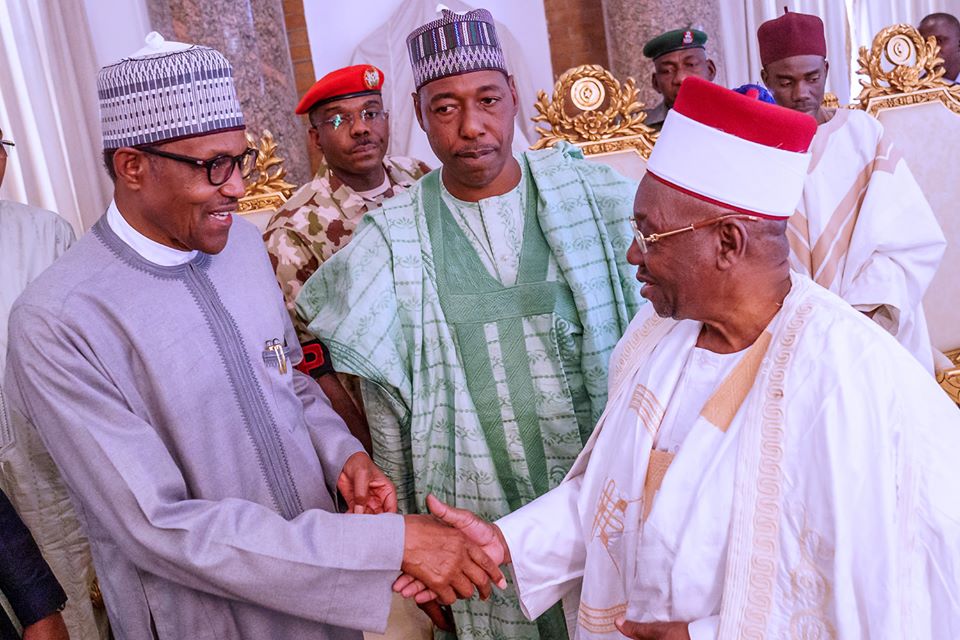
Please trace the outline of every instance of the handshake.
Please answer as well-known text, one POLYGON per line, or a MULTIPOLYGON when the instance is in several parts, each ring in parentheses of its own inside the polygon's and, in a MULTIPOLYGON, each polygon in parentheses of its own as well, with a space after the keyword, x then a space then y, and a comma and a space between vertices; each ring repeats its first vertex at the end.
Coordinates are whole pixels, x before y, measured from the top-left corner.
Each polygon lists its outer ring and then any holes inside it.
POLYGON ((428 495, 426 503, 431 515, 408 515, 404 517, 405 523, 404 553, 401 566, 402 574, 394 583, 393 590, 408 598, 413 598, 420 606, 437 599, 441 604, 452 604, 457 598, 470 599, 478 589, 482 599, 488 598, 492 592, 491 582, 502 589, 506 588, 506 580, 498 565, 510 562, 509 550, 499 529, 468 511, 449 506, 432 495, 428 495))

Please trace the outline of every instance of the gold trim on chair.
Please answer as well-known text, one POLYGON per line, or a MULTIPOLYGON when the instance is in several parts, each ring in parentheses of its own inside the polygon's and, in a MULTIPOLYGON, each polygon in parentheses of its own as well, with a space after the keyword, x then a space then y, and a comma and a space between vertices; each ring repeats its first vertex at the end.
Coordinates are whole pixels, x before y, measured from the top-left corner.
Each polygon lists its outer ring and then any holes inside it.
POLYGON ((940 49, 933 36, 925 40, 913 26, 906 24, 897 24, 884 29, 875 37, 870 51, 865 47, 860 48, 858 60, 860 67, 858 74, 865 77, 859 81, 863 88, 858 98, 861 107, 873 116, 881 109, 917 104, 933 101, 940 101, 956 113, 960 113, 960 86, 949 85, 942 80, 944 73, 943 60, 939 55, 940 49))
POLYGON ((953 368, 937 372, 936 378, 941 387, 950 397, 955 403, 960 404, 960 348, 945 354, 955 366, 953 368))
POLYGON ((549 125, 549 129, 537 125, 536 130, 541 137, 531 148, 540 149, 554 145, 558 141, 563 140, 578 145, 587 156, 633 150, 647 160, 658 134, 644 123, 646 116, 643 103, 639 101, 635 82, 631 77, 621 84, 609 71, 598 65, 584 65, 569 69, 560 76, 555 85, 553 94, 549 99, 545 91, 539 91, 535 107, 538 113, 532 120, 549 125))
POLYGON ((277 154, 278 145, 269 129, 264 131, 258 142, 248 130, 246 137, 248 146, 255 148, 259 151, 255 168, 246 181, 245 194, 239 201, 238 212, 243 215, 270 210, 277 210, 282 206, 293 192, 295 185, 285 181, 286 171, 283 158, 277 154))
MULTIPOLYGON (((858 98, 859 108, 877 118, 882 111, 934 102, 939 102, 954 113, 960 115, 960 85, 950 85, 942 80, 944 73, 943 60, 939 55, 940 49, 933 37, 925 39, 912 25, 898 24, 884 29, 877 34, 869 51, 865 46, 860 48, 858 61, 860 66, 858 73, 863 78, 859 81, 863 88, 858 98)), ((945 353, 954 366, 936 373, 936 380, 954 402, 960 404, 960 348, 945 353)))

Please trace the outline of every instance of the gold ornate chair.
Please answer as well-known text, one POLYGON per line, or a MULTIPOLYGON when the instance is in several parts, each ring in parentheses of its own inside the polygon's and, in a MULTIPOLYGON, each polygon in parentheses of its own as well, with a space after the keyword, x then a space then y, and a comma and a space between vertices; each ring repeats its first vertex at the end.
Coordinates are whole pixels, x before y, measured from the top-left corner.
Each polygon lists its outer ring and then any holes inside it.
POLYGON ((549 125, 535 127, 541 138, 531 148, 539 149, 551 146, 562 139, 580 147, 588 159, 609 165, 625 176, 638 180, 643 176, 648 159, 658 134, 644 123, 646 116, 633 79, 629 78, 622 84, 608 71, 599 65, 584 65, 569 69, 558 78, 551 98, 541 89, 535 107, 538 113, 532 120, 549 125))
POLYGON ((284 160, 277 153, 278 146, 269 130, 264 131, 258 142, 248 130, 246 134, 248 146, 258 149, 258 157, 255 169, 246 180, 245 195, 240 199, 238 213, 257 226, 262 232, 271 217, 286 201, 293 192, 295 186, 285 181, 286 170, 283 164, 284 160))
POLYGON ((960 177, 957 160, 960 156, 960 85, 948 85, 941 80, 944 70, 934 38, 926 40, 911 25, 899 24, 884 29, 875 37, 871 49, 861 47, 859 57, 862 90, 858 98, 861 108, 882 122, 886 132, 903 154, 935 213, 949 243, 942 263, 924 298, 924 306, 934 348, 951 358, 952 367, 944 362, 938 372, 938 380, 955 401, 960 402, 960 281, 955 275, 960 271, 960 177))

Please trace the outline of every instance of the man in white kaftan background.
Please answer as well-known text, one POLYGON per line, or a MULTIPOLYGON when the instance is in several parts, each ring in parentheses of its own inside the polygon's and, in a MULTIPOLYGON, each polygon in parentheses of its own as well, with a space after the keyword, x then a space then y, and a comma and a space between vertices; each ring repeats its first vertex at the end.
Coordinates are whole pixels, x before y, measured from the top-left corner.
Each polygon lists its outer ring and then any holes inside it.
POLYGON ((880 122, 861 110, 827 108, 822 105, 828 69, 823 21, 817 16, 791 12, 761 25, 758 34, 763 79, 779 105, 813 116, 819 125, 811 147, 811 162, 802 197, 788 227, 792 266, 869 316, 908 349, 932 374, 935 363, 921 300, 942 259, 947 244, 933 212, 901 154, 888 139, 880 122))
MULTIPOLYGON (((495 561, 510 561, 524 612, 531 618, 562 598, 572 638, 636 638, 949 638, 960 632, 960 469, 960 414, 918 362, 883 329, 804 275, 789 271, 786 226, 802 188, 816 125, 814 119, 691 78, 685 81, 652 156, 635 201, 636 238, 628 254, 650 304, 640 310, 611 358, 608 405, 592 437, 562 485, 492 526, 469 513, 429 499, 430 510, 483 546, 495 561)), ((394 588, 420 600, 432 595, 406 576, 394 588)))
MULTIPOLYGON (((55 213, 13 201, 0 200, 0 338, 0 489, 9 497, 68 596, 63 616, 71 637, 75 640, 97 640, 108 637, 107 616, 102 607, 95 607, 91 597, 95 576, 89 546, 57 468, 39 437, 33 424, 9 404, 2 390, 7 349, 8 317, 14 302, 29 283, 48 267, 74 243, 74 233, 69 224, 55 213)), ((0 134, 0 184, 3 180, 9 149, 15 146, 0 134)))

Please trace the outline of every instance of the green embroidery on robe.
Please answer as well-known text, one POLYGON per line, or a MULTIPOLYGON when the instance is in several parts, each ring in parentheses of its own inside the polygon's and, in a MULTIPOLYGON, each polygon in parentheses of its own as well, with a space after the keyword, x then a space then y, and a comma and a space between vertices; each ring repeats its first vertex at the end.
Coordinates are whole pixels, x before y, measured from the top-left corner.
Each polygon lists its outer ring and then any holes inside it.
MULTIPOLYGON (((365 218, 350 244, 326 262, 306 284, 297 301, 301 316, 310 320, 310 330, 328 343, 337 369, 363 377, 365 407, 373 438, 375 459, 397 485, 402 511, 421 511, 428 492, 493 521, 559 484, 605 406, 608 357, 641 300, 634 270, 624 259, 632 237, 629 223, 636 186, 607 167, 584 161, 577 149, 560 144, 553 149, 523 154, 529 210, 524 220, 520 269, 515 287, 505 287, 489 274, 454 218, 440 204, 438 171, 365 218), (547 261, 554 261, 553 280, 544 282, 547 261)), ((524 619, 513 587, 484 602, 474 600, 454 606, 460 640, 561 638, 565 626, 557 610, 536 625, 524 619)))

